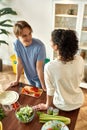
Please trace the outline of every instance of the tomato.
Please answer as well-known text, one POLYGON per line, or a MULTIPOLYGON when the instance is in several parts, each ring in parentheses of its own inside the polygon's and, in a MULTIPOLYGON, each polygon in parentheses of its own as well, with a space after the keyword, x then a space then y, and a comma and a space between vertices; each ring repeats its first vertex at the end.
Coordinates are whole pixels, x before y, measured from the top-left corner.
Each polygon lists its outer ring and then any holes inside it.
POLYGON ((35 97, 39 97, 41 95, 39 93, 35 93, 34 95, 35 97))
POLYGON ((39 91, 39 89, 35 87, 31 87, 30 90, 30 91, 37 92, 39 91))
POLYGON ((18 102, 14 102, 16 103, 12 104, 12 108, 15 110, 20 106, 18 102))
POLYGON ((21 92, 23 94, 29 94, 30 92, 25 88, 23 88, 21 92))
POLYGON ((53 128, 49 128, 46 130, 53 130, 53 128))

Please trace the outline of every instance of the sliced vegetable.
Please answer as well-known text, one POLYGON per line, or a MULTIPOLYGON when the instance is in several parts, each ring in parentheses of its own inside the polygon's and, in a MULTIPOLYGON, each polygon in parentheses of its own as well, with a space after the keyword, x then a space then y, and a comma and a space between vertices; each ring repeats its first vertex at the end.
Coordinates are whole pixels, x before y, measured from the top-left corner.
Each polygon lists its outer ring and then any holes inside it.
POLYGON ((40 95, 40 93, 35 93, 34 95, 35 97, 39 97, 40 95))
POLYGON ((24 86, 26 87, 22 88, 21 93, 24 94, 38 98, 40 97, 43 91, 44 90, 34 87, 24 86))
POLYGON ((19 108, 20 104, 18 102, 14 102, 16 103, 12 104, 12 108, 15 110, 19 108))
POLYGON ((30 121, 32 117, 33 120, 34 112, 31 106, 30 108, 28 105, 24 107, 21 107, 16 113, 16 117, 22 122, 26 123, 30 121))
POLYGON ((71 120, 71 119, 67 117, 61 116, 50 115, 43 113, 40 112, 38 115, 39 115, 39 120, 41 123, 45 123, 45 122, 53 120, 57 120, 62 122, 66 124, 70 124, 71 120))
POLYGON ((24 94, 29 94, 30 93, 28 89, 26 88, 22 88, 21 93, 24 94))
POLYGON ((46 130, 53 130, 53 128, 49 128, 46 130))
POLYGON ((39 90, 39 89, 35 87, 31 87, 30 90, 30 91, 34 92, 38 92, 39 90))

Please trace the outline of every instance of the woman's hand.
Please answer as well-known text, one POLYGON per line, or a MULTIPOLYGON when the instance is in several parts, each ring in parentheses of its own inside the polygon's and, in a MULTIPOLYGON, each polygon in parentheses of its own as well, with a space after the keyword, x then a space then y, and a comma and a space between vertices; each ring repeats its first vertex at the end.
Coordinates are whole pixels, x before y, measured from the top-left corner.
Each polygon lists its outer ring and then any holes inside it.
POLYGON ((35 106, 33 106, 33 109, 38 110, 47 110, 48 107, 47 104, 41 103, 35 106))

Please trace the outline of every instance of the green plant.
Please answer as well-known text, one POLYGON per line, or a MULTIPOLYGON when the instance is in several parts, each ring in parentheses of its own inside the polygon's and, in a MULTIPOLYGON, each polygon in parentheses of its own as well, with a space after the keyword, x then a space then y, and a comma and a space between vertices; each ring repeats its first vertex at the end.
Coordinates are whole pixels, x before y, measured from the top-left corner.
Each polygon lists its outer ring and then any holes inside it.
MULTIPOLYGON (((0 9, 0 35, 3 34, 8 36, 10 33, 8 30, 9 27, 13 27, 12 23, 11 25, 12 21, 11 19, 7 19, 7 17, 5 20, 1 20, 1 18, 2 16, 10 14, 11 15, 17 15, 16 11, 15 11, 11 8, 7 7, 9 8, 4 8, 0 9)), ((4 40, 0 39, 0 44, 3 43, 3 44, 7 44, 8 46, 8 43, 4 40)))
POLYGON ((5 115, 4 111, 2 107, 0 107, 0 122, 5 116, 5 115))

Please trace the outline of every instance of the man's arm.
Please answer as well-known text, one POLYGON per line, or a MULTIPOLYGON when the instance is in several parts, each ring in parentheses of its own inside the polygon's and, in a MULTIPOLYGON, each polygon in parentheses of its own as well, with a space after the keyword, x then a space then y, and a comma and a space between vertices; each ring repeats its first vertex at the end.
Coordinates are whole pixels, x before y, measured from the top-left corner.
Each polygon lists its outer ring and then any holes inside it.
POLYGON ((17 58, 17 62, 18 60, 17 65, 17 70, 16 81, 19 82, 21 74, 23 71, 23 67, 21 59, 18 57, 17 58))
POLYGON ((37 61, 36 66, 37 73, 42 87, 44 91, 46 91, 45 82, 44 83, 44 78, 43 65, 43 61, 37 61))

